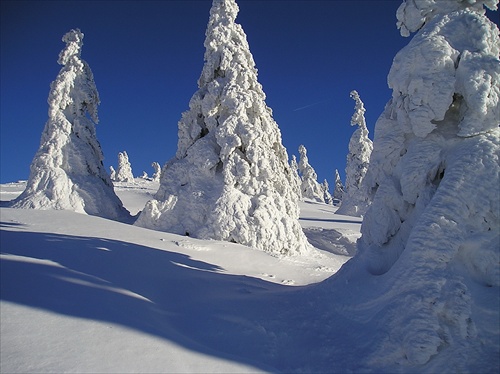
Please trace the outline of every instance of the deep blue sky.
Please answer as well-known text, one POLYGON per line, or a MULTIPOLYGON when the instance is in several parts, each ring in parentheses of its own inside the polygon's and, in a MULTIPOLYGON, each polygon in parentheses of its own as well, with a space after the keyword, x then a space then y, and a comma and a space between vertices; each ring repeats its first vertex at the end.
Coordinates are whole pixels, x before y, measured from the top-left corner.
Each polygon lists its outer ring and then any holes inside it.
MULTIPOLYGON (((117 152, 128 151, 134 174, 140 176, 143 170, 152 175, 151 162, 156 161, 162 164, 175 155, 177 140, 177 123, 197 88, 197 82, 203 66, 203 40, 212 1, 11 1, 1 0, 1 119, 1 151, 0 182, 5 183, 28 178, 30 163, 39 145, 40 136, 47 118, 49 84, 56 78, 60 67, 57 63, 58 54, 63 47, 62 36, 72 28, 80 28, 85 35, 82 57, 91 67, 101 99, 97 135, 104 153, 106 166, 117 164, 117 152)), ((283 142, 289 153, 298 155, 298 146, 303 143, 307 149, 310 162, 317 172, 320 183, 326 177, 332 187, 334 171, 337 167, 343 178, 349 139, 354 129, 349 123, 355 105, 348 92, 356 88, 365 104, 367 124, 372 138, 374 124, 391 95, 386 79, 394 54, 410 41, 400 36, 395 24, 395 12, 401 2, 397 0, 339 1, 318 1, 238 0, 240 11, 237 20, 246 32, 267 100, 282 133, 283 142)))

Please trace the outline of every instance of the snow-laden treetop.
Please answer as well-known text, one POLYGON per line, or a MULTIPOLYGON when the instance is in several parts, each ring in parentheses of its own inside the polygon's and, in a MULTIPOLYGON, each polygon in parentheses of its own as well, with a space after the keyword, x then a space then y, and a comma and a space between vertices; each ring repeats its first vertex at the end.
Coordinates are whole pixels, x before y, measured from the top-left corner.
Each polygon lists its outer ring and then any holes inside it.
POLYGON ((497 10, 498 0, 405 0, 400 6, 397 11, 397 25, 400 30, 402 36, 408 37, 410 33, 418 31, 424 24, 439 14, 448 14, 454 11, 461 10, 468 8, 477 12, 484 13, 483 5, 492 10, 497 10))
POLYGON ((366 111, 363 104, 357 91, 353 90, 350 94, 350 97, 354 99, 355 101, 355 111, 352 116, 351 119, 351 126, 355 126, 357 125, 361 127, 366 128, 366 123, 364 115, 366 111))
POLYGON ((71 121, 75 118, 80 117, 84 117, 87 112, 94 123, 98 123, 98 106, 100 103, 99 95, 94 81, 92 71, 86 62, 81 59, 81 53, 84 34, 78 29, 72 29, 62 37, 62 41, 66 43, 66 47, 59 53, 58 63, 63 66, 57 78, 51 85, 51 90, 48 101, 49 105, 49 117, 55 118, 58 111, 63 110, 66 117, 71 121), (73 88, 78 86, 78 90, 73 88))
POLYGON ((459 129, 458 136, 467 137, 490 131, 498 126, 500 115, 500 86, 496 83, 500 78, 500 65, 498 61, 500 45, 494 42, 498 37, 498 28, 491 22, 482 22, 485 12, 483 4, 492 9, 497 9, 498 0, 478 1, 453 1, 414 0, 404 2, 400 7, 397 14, 402 34, 418 30, 426 24, 428 32, 419 32, 410 43, 397 54, 388 77, 389 86, 393 91, 393 101, 398 102, 395 106, 398 115, 405 127, 404 132, 410 131, 422 138, 433 131, 444 119, 451 105, 460 109, 458 124, 459 129))

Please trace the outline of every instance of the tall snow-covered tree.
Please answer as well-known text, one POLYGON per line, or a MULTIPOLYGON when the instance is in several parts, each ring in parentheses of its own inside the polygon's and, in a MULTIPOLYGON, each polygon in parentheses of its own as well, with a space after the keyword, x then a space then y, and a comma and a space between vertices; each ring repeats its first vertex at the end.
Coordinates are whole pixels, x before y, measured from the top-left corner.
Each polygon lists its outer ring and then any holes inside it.
POLYGON ((151 166, 152 166, 154 170, 154 175, 153 173, 152 180, 155 182, 159 182, 160 180, 161 172, 161 168, 159 163, 157 162, 153 162, 151 166))
POLYGON ((189 110, 183 113, 178 125, 178 145, 176 156, 164 165, 159 189, 154 200, 147 203, 136 224, 145 227, 198 237, 236 242, 276 254, 296 254, 309 251, 310 247, 298 221, 299 211, 297 194, 292 188, 293 174, 289 166, 287 152, 282 144, 280 131, 272 116, 272 112, 265 102, 265 95, 257 79, 257 72, 244 31, 235 21, 239 8, 234 0, 213 0, 205 41, 205 62, 198 84, 199 89, 193 96, 189 104, 189 110))
POLYGON ((496 10, 499 1, 444 1, 422 0, 403 2, 397 13, 401 34, 417 33, 395 57, 387 81, 394 94, 375 125, 374 147, 366 179, 373 194, 372 203, 364 218, 358 243, 358 254, 337 279, 344 285, 346 278, 354 279, 360 272, 369 272, 378 278, 374 300, 365 302, 379 315, 387 340, 380 343, 383 351, 374 351, 373 359, 380 363, 398 363, 401 368, 406 364, 409 370, 432 371, 432 363, 454 357, 450 371, 463 371, 471 362, 479 373, 498 371, 498 344, 489 345, 490 339, 498 339, 498 325, 500 297, 500 201, 499 197, 500 109, 500 43, 498 27, 486 17, 483 5, 496 10))
POLYGON ((339 214, 355 216, 363 216, 370 203, 367 189, 363 183, 368 167, 373 146, 372 142, 369 138, 364 115, 365 111, 364 105, 357 91, 353 91, 349 94, 355 101, 355 112, 351 119, 351 126, 359 126, 351 137, 349 144, 349 151, 346 164, 346 177, 345 190, 341 205, 337 212, 339 214))
POLYGON ((134 181, 134 177, 132 171, 131 163, 130 163, 127 152, 123 151, 118 153, 118 164, 115 175, 115 181, 120 182, 130 182, 134 181))
POLYGON ((110 177, 111 181, 114 181, 116 176, 116 172, 113 166, 108 167, 110 168, 110 177))
POLYGON ((30 166, 30 174, 25 191, 13 202, 12 207, 21 208, 68 210, 114 219, 126 219, 129 215, 114 191, 112 182, 103 165, 103 154, 96 136, 95 125, 98 121, 99 96, 90 67, 81 57, 84 34, 77 29, 64 34, 62 41, 67 44, 59 55, 58 63, 63 66, 51 86, 48 99, 49 108, 47 121, 41 137, 40 146, 30 166))
POLYGON ((335 172, 335 186, 334 191, 333 198, 337 200, 342 201, 344 193, 344 187, 342 183, 338 169, 336 169, 335 172))
POLYGON ((322 186, 318 183, 317 179, 317 175, 313 167, 309 164, 307 154, 307 150, 304 145, 299 145, 299 155, 300 155, 298 167, 299 169, 299 174, 301 177, 301 191, 302 197, 314 200, 320 202, 324 202, 324 192, 322 186))

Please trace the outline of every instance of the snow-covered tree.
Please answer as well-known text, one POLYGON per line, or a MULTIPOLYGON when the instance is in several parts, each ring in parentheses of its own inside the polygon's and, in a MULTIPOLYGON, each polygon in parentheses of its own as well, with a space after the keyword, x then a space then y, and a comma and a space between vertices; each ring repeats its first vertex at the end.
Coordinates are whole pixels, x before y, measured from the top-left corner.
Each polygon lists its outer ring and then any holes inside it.
POLYGON ((318 183, 317 179, 317 175, 313 167, 309 164, 307 155, 307 151, 304 145, 299 145, 299 155, 300 155, 298 167, 301 178, 301 190, 302 198, 306 198, 314 200, 320 202, 324 202, 324 192, 322 186, 318 183))
POLYGON ((388 340, 379 344, 383 351, 374 352, 373 358, 379 362, 394 362, 411 365, 409 370, 432 371, 432 363, 440 356, 444 360, 454 357, 450 371, 460 371, 466 366, 467 352, 482 352, 481 372, 498 371, 498 344, 485 343, 499 337, 486 330, 498 329, 498 315, 500 276, 500 233, 499 164, 500 142, 499 122, 500 114, 500 43, 498 27, 486 18, 483 5, 496 10, 499 1, 445 1, 422 0, 402 2, 397 14, 402 35, 417 32, 408 45, 395 56, 387 81, 393 92, 392 97, 376 124, 373 151, 366 180, 371 188, 373 201, 364 218, 358 245, 359 255, 352 260, 338 281, 345 285, 344 277, 356 277, 360 267, 379 278, 373 300, 362 305, 372 304, 373 313, 383 314, 381 322, 388 340), (481 312, 481 305, 495 305, 498 314, 486 318, 481 312), (348 268, 356 270, 349 275, 348 268))
POLYGON ((159 163, 157 162, 153 162, 151 166, 152 166, 154 170, 154 175, 153 173, 152 179, 154 182, 158 182, 160 181, 161 173, 161 168, 159 163))
POLYGON ((40 146, 30 166, 30 176, 25 190, 13 203, 13 207, 20 208, 70 210, 113 219, 126 219, 129 215, 114 191, 112 182, 103 165, 103 154, 96 136, 95 125, 98 121, 99 96, 90 67, 81 57, 84 34, 77 29, 64 34, 62 41, 67 44, 59 55, 58 63, 63 66, 51 86, 48 99, 49 108, 47 121, 41 137, 40 146))
POLYGON ((342 183, 338 169, 336 169, 335 172, 335 187, 334 191, 333 198, 337 200, 342 201, 344 193, 344 187, 342 183))
POLYGON ((149 179, 149 177, 146 171, 143 171, 143 173, 140 178, 143 179, 147 179, 145 180, 149 179))
POLYGON ((293 189, 298 196, 299 196, 299 200, 303 200, 301 189, 301 183, 302 183, 298 170, 298 165, 295 154, 294 156, 293 154, 292 157, 290 161, 290 165, 291 171, 293 175, 292 181, 292 185, 293 189))
POLYGON ((160 186, 154 200, 147 203, 136 224, 142 226, 202 238, 211 238, 239 243, 277 254, 295 254, 309 251, 310 247, 298 221, 299 212, 297 195, 292 187, 293 175, 288 163, 288 155, 282 144, 280 131, 272 116, 272 112, 265 102, 265 95, 257 79, 257 72, 244 31, 235 21, 239 8, 234 0, 214 0, 206 33, 205 46, 205 62, 198 84, 199 89, 193 96, 189 104, 189 110, 183 113, 178 125, 178 145, 176 156, 165 165, 162 172, 160 186))
POLYGON ((327 204, 333 204, 333 200, 332 196, 329 191, 329 185, 326 179, 325 179, 322 185, 321 185, 323 190, 324 198, 324 202, 327 204))
POLYGON ((114 168, 113 167, 113 166, 108 167, 110 168, 110 178, 113 182, 115 180, 116 172, 114 168))
POLYGON ((364 105, 356 91, 352 91, 350 95, 355 101, 355 112, 351 119, 351 126, 358 126, 358 128, 351 137, 349 144, 349 151, 346 164, 346 175, 345 192, 340 207, 337 212, 339 214, 355 216, 363 216, 370 203, 367 189, 363 183, 368 167, 373 146, 372 142, 368 137, 368 129, 367 129, 364 115, 365 111, 364 105))
POLYGON ((131 163, 130 163, 127 152, 123 151, 118 153, 118 164, 115 175, 115 181, 120 182, 130 182, 134 181, 134 177, 132 171, 131 163))

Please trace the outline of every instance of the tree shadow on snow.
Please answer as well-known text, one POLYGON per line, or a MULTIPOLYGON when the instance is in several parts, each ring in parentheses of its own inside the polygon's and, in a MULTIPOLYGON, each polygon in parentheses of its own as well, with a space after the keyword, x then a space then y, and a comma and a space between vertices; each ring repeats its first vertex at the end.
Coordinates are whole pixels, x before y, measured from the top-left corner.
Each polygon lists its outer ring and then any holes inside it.
MULTIPOLYGON (((320 359, 315 357, 325 344, 308 321, 311 307, 304 302, 308 287, 288 287, 250 277, 224 274, 219 266, 192 259, 187 255, 114 240, 45 233, 14 231, 9 228, 0 230, 1 248, 1 300, 71 316, 117 324, 174 342, 191 350, 252 366, 261 369, 287 371, 303 370, 306 362, 320 359)), ((325 324, 318 320, 321 330, 326 333, 325 324)), ((325 363, 315 362, 322 368, 325 363)))

